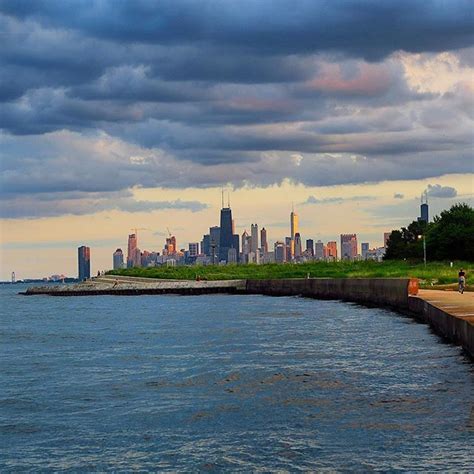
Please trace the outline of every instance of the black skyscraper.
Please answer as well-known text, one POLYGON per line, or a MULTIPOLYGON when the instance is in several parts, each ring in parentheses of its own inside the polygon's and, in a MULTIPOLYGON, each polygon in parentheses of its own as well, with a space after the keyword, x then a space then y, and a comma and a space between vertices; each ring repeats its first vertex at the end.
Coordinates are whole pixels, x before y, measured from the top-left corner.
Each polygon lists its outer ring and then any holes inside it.
POLYGON ((429 221, 429 216, 428 203, 422 203, 420 207, 420 211, 421 215, 419 220, 423 221, 426 223, 430 222, 429 221))
POLYGON ((221 209, 220 222, 220 232, 219 255, 219 260, 227 262, 228 260, 228 253, 229 249, 234 247, 233 229, 232 222, 232 213, 230 207, 221 209))
POLYGON ((418 219, 419 222, 424 222, 427 224, 429 221, 429 216, 428 199, 428 195, 426 191, 421 195, 421 197, 420 216, 418 219))

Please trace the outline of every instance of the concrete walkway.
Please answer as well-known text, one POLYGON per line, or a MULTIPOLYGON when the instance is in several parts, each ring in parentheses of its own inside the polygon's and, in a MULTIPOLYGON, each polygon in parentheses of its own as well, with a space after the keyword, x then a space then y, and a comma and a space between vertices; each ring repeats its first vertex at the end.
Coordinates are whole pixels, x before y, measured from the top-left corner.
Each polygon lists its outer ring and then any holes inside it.
POLYGON ((474 325, 474 292, 465 292, 462 294, 456 291, 428 290, 419 290, 418 297, 426 301, 432 305, 457 318, 468 321, 472 325, 474 325))

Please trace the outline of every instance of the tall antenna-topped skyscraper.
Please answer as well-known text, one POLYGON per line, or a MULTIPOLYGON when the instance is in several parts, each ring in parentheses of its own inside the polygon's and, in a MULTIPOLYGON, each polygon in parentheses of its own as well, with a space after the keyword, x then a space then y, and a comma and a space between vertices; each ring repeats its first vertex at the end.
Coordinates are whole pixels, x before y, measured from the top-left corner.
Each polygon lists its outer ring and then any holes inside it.
POLYGON ((428 199, 428 195, 426 190, 422 193, 421 197, 420 214, 418 221, 428 223, 429 221, 429 214, 428 199))
POLYGON ((290 215, 290 232, 291 244, 290 242, 291 247, 290 249, 291 257, 294 257, 295 251, 294 252, 295 247, 294 242, 295 244, 295 236, 299 231, 298 225, 299 223, 298 219, 298 215, 294 210, 294 206, 292 203, 292 211, 290 215))
POLYGON ((230 195, 228 195, 228 207, 224 207, 224 191, 222 188, 222 207, 220 215, 220 229, 219 252, 219 261, 223 261, 228 262, 229 249, 235 248, 238 253, 238 248, 235 247, 235 241, 233 233, 233 227, 232 212, 230 206, 230 195))

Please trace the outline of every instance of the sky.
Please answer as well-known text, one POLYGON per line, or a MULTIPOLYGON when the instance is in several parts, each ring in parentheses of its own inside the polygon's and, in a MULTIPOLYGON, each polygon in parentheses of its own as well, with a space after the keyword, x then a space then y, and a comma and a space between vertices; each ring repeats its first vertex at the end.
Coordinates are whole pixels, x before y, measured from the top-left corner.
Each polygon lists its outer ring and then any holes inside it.
POLYGON ((115 248, 125 249, 130 228, 139 228, 139 247, 148 250, 161 250, 168 227, 177 238, 179 248, 200 240, 211 225, 218 225, 222 186, 229 193, 237 230, 240 234, 254 222, 266 227, 271 243, 289 234, 289 214, 293 204, 299 215, 302 239, 339 240, 339 234, 357 232, 360 241, 369 241, 372 247, 382 245, 384 232, 408 224, 418 216, 420 193, 428 191, 431 216, 459 201, 473 205, 474 186, 473 131, 474 105, 474 4, 470 1, 280 1, 86 1, 44 1, 0 0, 0 230, 0 279, 9 279, 13 270, 19 278, 77 274, 77 246, 91 246, 92 271, 110 269, 115 248))

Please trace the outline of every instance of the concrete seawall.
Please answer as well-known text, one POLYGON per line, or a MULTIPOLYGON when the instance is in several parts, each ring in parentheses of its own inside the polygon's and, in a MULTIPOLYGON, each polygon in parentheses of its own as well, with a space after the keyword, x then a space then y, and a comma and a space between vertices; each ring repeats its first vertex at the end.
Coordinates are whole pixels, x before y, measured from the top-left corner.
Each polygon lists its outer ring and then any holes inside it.
POLYGON ((305 279, 259 280, 247 280, 246 289, 248 293, 261 294, 276 296, 283 296, 298 295, 321 299, 337 299, 363 303, 368 305, 383 306, 390 306, 401 309, 408 309, 408 289, 411 279, 371 278, 346 278, 342 279, 324 278, 310 278, 305 279))
POLYGON ((472 314, 473 316, 465 316, 461 314, 456 314, 449 306, 449 311, 430 302, 420 297, 413 296, 409 298, 409 312, 419 321, 429 325, 435 333, 443 337, 451 342, 462 346, 472 359, 474 358, 474 308, 471 308, 472 312, 467 314, 472 314))
POLYGON ((369 278, 347 278, 343 279, 323 278, 269 280, 230 280, 210 281, 178 280, 164 280, 128 277, 103 276, 88 281, 75 284, 49 286, 31 287, 23 294, 30 295, 46 294, 54 296, 115 295, 163 294, 170 293, 180 294, 235 293, 262 294, 277 296, 285 296, 298 295, 323 299, 337 299, 364 303, 369 305, 382 306, 391 306, 404 309, 408 308, 408 290, 410 279, 369 278))

